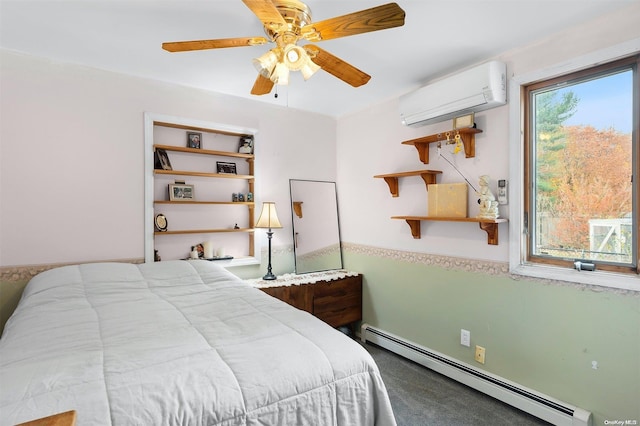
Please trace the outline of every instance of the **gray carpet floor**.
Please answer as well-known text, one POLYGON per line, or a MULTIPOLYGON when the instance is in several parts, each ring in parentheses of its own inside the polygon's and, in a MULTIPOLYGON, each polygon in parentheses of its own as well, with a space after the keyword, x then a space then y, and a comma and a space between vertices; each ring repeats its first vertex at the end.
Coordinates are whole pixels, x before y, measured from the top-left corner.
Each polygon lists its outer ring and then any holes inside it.
POLYGON ((480 426, 489 425, 493 426, 512 425, 522 426, 549 425, 548 423, 427 368, 377 346, 368 343, 363 345, 370 353, 378 365, 389 395, 398 426, 420 426, 424 425, 445 426, 480 426))

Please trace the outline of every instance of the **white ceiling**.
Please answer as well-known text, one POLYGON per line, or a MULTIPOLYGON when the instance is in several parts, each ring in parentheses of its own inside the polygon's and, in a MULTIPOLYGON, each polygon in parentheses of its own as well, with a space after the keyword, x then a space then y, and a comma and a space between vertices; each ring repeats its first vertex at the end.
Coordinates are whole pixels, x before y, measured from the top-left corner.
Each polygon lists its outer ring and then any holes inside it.
MULTIPOLYGON (((297 72, 292 75, 289 86, 278 86, 278 99, 271 94, 258 97, 249 93, 257 75, 251 60, 269 49, 270 45, 189 52, 170 53, 161 49, 161 42, 265 35, 262 26, 253 13, 239 0, 0 0, 0 47, 47 58, 229 94, 338 117, 408 92, 437 77, 488 59, 500 53, 541 39, 639 0, 396 0, 406 13, 405 25, 397 28, 321 42, 319 46, 371 75, 371 81, 366 85, 355 89, 322 70, 305 82, 297 72)), ((314 22, 384 4, 387 1, 341 0, 309 0, 305 3, 311 8, 314 22)))

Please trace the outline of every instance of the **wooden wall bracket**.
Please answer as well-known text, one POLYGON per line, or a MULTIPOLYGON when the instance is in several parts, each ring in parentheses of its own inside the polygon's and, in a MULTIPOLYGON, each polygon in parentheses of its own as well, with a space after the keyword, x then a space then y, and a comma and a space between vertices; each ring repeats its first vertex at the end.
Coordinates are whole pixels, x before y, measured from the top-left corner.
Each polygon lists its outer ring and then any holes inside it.
POLYGON ((429 163, 429 143, 446 142, 447 138, 446 134, 449 133, 449 140, 453 141, 456 133, 460 133, 464 149, 466 158, 471 158, 475 157, 475 134, 483 132, 482 130, 475 128, 463 128, 455 130, 450 130, 435 134, 429 135, 411 140, 403 141, 402 144, 409 145, 414 145, 418 152, 419 158, 422 163, 427 164, 429 163))
POLYGON ((426 170, 421 170, 415 171, 402 172, 378 175, 375 175, 374 178, 383 178, 389 187, 390 192, 393 197, 399 197, 399 191, 398 178, 402 177, 413 176, 421 176, 424 181, 428 191, 428 184, 436 184, 436 176, 442 173, 442 171, 426 170))
POLYGON ((507 222, 507 219, 500 218, 496 219, 474 218, 446 217, 414 216, 393 216, 390 218, 405 220, 411 229, 411 233, 414 239, 421 239, 421 230, 420 221, 437 221, 460 222, 474 222, 479 223, 479 227, 487 233, 487 243, 490 245, 498 245, 498 224, 507 222))

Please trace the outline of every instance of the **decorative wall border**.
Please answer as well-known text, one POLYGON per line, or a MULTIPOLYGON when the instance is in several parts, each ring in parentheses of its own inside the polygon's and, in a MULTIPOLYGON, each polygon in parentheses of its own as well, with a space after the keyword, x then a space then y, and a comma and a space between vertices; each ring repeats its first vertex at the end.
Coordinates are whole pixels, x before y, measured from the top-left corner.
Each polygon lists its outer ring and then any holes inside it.
POLYGON ((464 258, 398 250, 375 247, 343 242, 342 245, 343 250, 359 254, 376 257, 380 257, 392 260, 441 267, 448 270, 459 270, 468 272, 481 273, 493 275, 509 275, 509 266, 508 262, 499 262, 464 258))
POLYGON ((15 283, 28 281, 36 275, 42 272, 59 267, 79 264, 96 263, 112 262, 137 264, 144 263, 144 258, 136 258, 132 259, 109 260, 101 261, 92 261, 74 262, 49 264, 27 265, 0 267, 0 282, 15 283))
POLYGON ((629 290, 557 280, 524 276, 509 273, 509 262, 501 262, 464 258, 398 250, 342 242, 343 253, 348 252, 410 263, 441 267, 445 269, 501 276, 517 281, 525 281, 543 285, 571 287, 580 290, 587 290, 599 293, 612 293, 640 297, 640 291, 629 290))

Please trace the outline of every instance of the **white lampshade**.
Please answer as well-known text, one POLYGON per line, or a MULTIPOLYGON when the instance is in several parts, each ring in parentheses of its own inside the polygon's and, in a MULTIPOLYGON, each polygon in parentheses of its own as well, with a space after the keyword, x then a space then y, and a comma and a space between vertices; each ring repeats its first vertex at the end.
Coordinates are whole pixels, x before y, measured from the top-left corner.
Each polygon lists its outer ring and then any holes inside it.
POLYGON ((277 215, 275 206, 275 202, 263 202, 262 209, 259 218, 254 228, 283 228, 279 221, 277 215))

